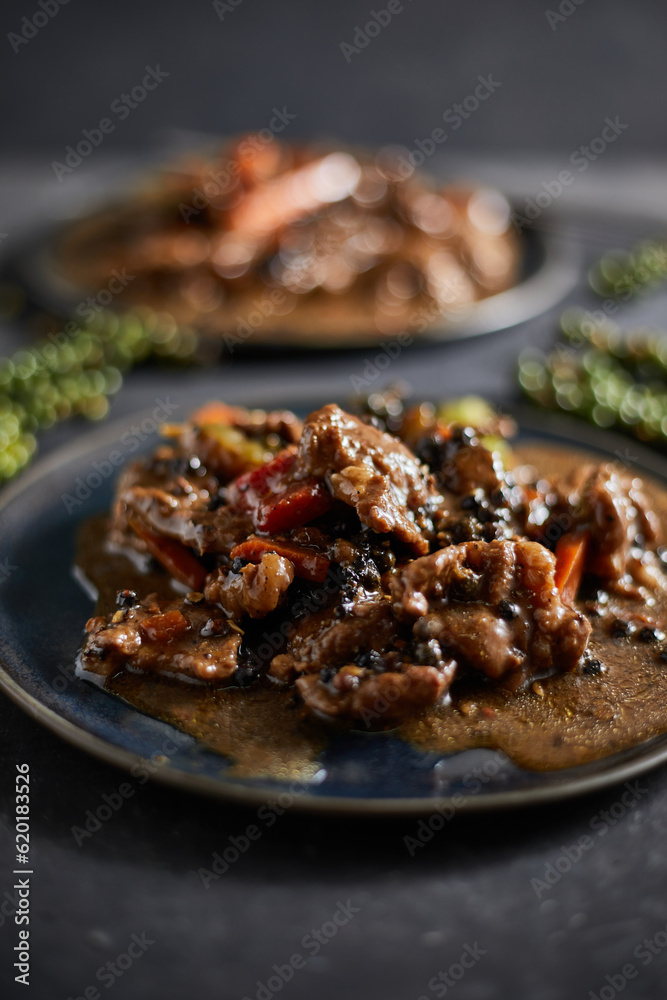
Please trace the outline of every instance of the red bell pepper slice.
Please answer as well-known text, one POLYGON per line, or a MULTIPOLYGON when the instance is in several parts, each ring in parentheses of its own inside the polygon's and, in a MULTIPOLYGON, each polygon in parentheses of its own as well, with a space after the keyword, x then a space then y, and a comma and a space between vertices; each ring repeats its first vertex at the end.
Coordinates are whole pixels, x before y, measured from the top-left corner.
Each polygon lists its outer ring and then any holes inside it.
POLYGON ((296 460, 296 448, 290 447, 282 451, 266 464, 239 477, 227 488, 230 502, 251 511, 258 530, 273 533, 284 532, 304 525, 327 512, 332 503, 332 498, 324 482, 316 477, 289 481, 289 477, 296 460))
POLYGON ((281 483, 293 466, 296 459, 296 447, 289 447, 280 452, 266 464, 243 474, 229 484, 227 491, 230 503, 252 510, 258 506, 259 502, 272 493, 278 492, 281 487, 281 483))
POLYGON ((268 498, 259 505, 256 518, 257 527, 261 530, 271 533, 285 532, 293 528, 300 527, 325 514, 331 508, 332 498, 323 481, 313 478, 297 481, 276 495, 268 498))
POLYGON ((151 554, 171 575, 195 591, 203 591, 207 573, 206 569, 186 546, 177 540, 155 534, 148 529, 137 519, 131 518, 129 522, 132 529, 146 544, 151 554))
POLYGON ((251 536, 247 539, 233 548, 230 554, 231 559, 240 558, 253 563, 259 563, 263 555, 268 552, 274 552, 289 559, 294 565, 296 575, 312 582, 320 583, 325 581, 330 565, 330 561, 328 557, 312 549, 287 540, 251 536))

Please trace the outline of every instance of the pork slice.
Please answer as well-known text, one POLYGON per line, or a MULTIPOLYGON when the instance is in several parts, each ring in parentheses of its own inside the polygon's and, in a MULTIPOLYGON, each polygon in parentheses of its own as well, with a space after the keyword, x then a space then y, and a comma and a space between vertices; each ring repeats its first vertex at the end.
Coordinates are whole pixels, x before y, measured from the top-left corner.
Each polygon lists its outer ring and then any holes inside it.
POLYGON ((83 669, 106 678, 125 668, 148 673, 186 677, 198 681, 218 682, 228 680, 237 669, 241 632, 228 622, 216 606, 203 601, 195 605, 182 601, 163 601, 152 595, 132 607, 120 609, 111 615, 91 617, 86 626, 87 636, 80 654, 80 664, 83 669))
POLYGON ((442 650, 463 665, 495 679, 519 672, 515 680, 525 681, 531 677, 575 669, 585 649, 591 626, 582 614, 562 602, 554 581, 555 557, 539 543, 522 540, 494 540, 490 542, 470 542, 449 546, 431 555, 416 559, 392 576, 390 583, 396 616, 413 623, 413 634, 418 641, 438 640, 442 650))
POLYGON ((355 508, 362 523, 379 533, 391 533, 419 553, 428 552, 428 541, 419 525, 419 511, 423 512, 435 494, 430 477, 414 455, 402 442, 330 404, 310 414, 305 421, 297 458, 296 475, 325 477, 336 498, 355 508))

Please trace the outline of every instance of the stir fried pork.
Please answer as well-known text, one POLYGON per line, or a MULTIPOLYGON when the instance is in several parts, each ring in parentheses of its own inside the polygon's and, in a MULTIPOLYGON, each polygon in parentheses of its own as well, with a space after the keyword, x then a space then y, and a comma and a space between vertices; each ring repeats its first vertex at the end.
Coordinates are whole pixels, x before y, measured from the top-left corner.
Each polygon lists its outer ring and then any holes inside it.
MULTIPOLYGON (((471 677, 515 691, 538 678, 577 670, 586 652, 591 623, 574 603, 582 578, 625 594, 663 584, 657 556, 658 524, 638 480, 623 476, 610 466, 582 468, 571 482, 530 481, 506 468, 492 441, 473 428, 446 424, 434 411, 397 411, 393 398, 384 419, 367 413, 356 417, 331 404, 311 413, 302 424, 290 414, 247 411, 217 403, 204 406, 186 426, 166 429, 171 442, 122 473, 113 510, 110 542, 143 552, 194 593, 182 601, 134 600, 111 615, 91 618, 80 662, 86 670, 105 676, 125 668, 220 683, 237 683, 239 665, 251 665, 253 678, 292 687, 310 712, 376 725, 403 718, 446 699, 452 685, 471 677), (279 641, 267 647, 262 630, 279 641)), ((498 417, 490 426, 495 430, 505 425, 498 417)))

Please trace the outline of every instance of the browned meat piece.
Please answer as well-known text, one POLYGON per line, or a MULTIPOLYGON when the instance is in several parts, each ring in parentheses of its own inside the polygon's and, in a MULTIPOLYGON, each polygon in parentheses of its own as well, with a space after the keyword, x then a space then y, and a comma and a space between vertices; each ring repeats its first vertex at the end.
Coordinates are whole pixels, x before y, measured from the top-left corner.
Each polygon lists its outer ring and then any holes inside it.
POLYGON ((323 667, 336 668, 352 662, 363 654, 372 652, 379 654, 391 649, 397 637, 397 626, 393 618, 389 602, 381 597, 355 601, 347 616, 340 618, 336 607, 330 607, 310 615, 302 622, 289 641, 285 654, 275 657, 271 665, 270 674, 281 679, 303 672, 318 671, 323 667))
POLYGON ((205 587, 205 595, 207 599, 220 605, 231 618, 240 620, 245 614, 253 618, 262 618, 277 608, 295 577, 294 567, 290 560, 273 552, 264 553, 259 564, 247 564, 237 572, 220 568, 216 573, 210 574, 205 587))
POLYGON ((154 455, 147 459, 133 462, 122 473, 117 484, 115 499, 112 510, 112 523, 111 540, 121 544, 129 544, 144 552, 145 545, 132 531, 129 525, 129 518, 139 513, 149 526, 161 533, 163 524, 173 517, 175 526, 172 536, 188 542, 190 537, 194 537, 192 519, 194 512, 205 512, 218 489, 218 480, 204 470, 200 471, 190 468, 188 458, 170 446, 161 446, 154 455), (148 516, 149 509, 153 517, 148 516))
POLYGON ((390 582, 396 615, 412 622, 415 639, 424 642, 435 639, 445 655, 450 655, 463 666, 478 670, 494 679, 508 675, 513 684, 520 684, 532 676, 544 676, 554 671, 575 669, 586 646, 591 626, 583 615, 562 603, 554 584, 555 558, 541 544, 525 541, 470 542, 448 547, 428 556, 415 560, 393 576, 390 582))
POLYGON ((154 487, 135 486, 120 493, 118 501, 125 511, 125 517, 138 516, 143 523, 156 534, 179 540, 199 553, 214 552, 227 554, 253 531, 253 523, 250 514, 239 508, 225 505, 209 510, 209 500, 194 493, 177 495, 154 487))
POLYGON ((344 667, 336 674, 331 683, 324 683, 319 676, 312 674, 300 677, 295 683, 309 710, 328 716, 358 719, 368 727, 381 727, 384 722, 392 722, 418 712, 438 702, 446 693, 453 679, 457 664, 451 660, 445 669, 408 664, 402 672, 390 671, 383 673, 372 673, 357 667, 344 667))
POLYGON ((137 519, 151 531, 179 541, 201 553, 211 551, 227 554, 253 530, 251 515, 242 509, 218 503, 218 479, 203 469, 192 469, 187 459, 176 448, 162 447, 154 456, 131 464, 122 474, 117 487, 112 513, 111 541, 119 545, 132 547, 142 552, 146 551, 146 543, 131 529, 130 520, 137 519))
POLYGON ((419 553, 428 552, 428 542, 420 527, 420 514, 436 497, 430 478, 411 451, 397 439, 344 412, 337 406, 332 404, 310 414, 305 423, 298 454, 296 472, 297 477, 314 476, 325 477, 335 497, 356 509, 361 521, 376 532, 393 534, 419 553))
POLYGON ((405 717, 437 702, 448 691, 458 664, 451 660, 423 666, 406 661, 404 630, 394 619, 389 602, 379 594, 356 601, 346 617, 338 617, 340 607, 331 607, 309 616, 290 637, 286 652, 273 658, 269 672, 277 681, 290 682, 299 674, 295 684, 309 709, 324 715, 359 719, 367 726, 382 726, 384 722, 405 717))
POLYGON ((174 445, 162 445, 150 458, 133 463, 123 472, 118 484, 112 517, 112 541, 146 551, 146 545, 131 529, 129 520, 138 518, 150 531, 178 540, 202 553, 208 551, 227 553, 253 530, 251 518, 243 510, 230 507, 221 502, 220 489, 233 478, 261 466, 286 445, 292 445, 301 434, 301 421, 289 411, 248 410, 218 402, 205 404, 185 425, 168 425, 162 431, 174 440, 174 445))
POLYGON ((619 474, 610 463, 590 471, 582 487, 575 517, 578 524, 591 527, 590 543, 586 564, 587 571, 601 577, 611 589, 626 593, 633 580, 637 584, 655 587, 657 582, 649 554, 643 551, 657 543, 660 532, 659 522, 642 490, 641 481, 619 474))
POLYGON ((470 428, 455 428, 450 437, 444 437, 438 429, 420 440, 418 451, 420 456, 429 466, 439 487, 457 496, 461 496, 481 490, 489 496, 501 487, 505 478, 505 473, 500 456, 486 447, 470 428))
POLYGON ((577 530, 591 532, 584 571, 599 578, 605 588, 627 596, 640 597, 639 585, 654 589, 663 586, 663 580, 654 551, 661 534, 659 522, 644 492, 641 480, 620 474, 612 463, 598 466, 584 465, 566 482, 542 480, 526 506, 523 532, 552 548, 562 535, 577 530))
POLYGON ((436 471, 438 480, 445 488, 458 495, 470 494, 479 489, 489 494, 498 489, 503 480, 504 471, 498 457, 475 438, 469 442, 463 443, 458 447, 452 447, 441 468, 436 471))
POLYGON ((107 677, 124 667, 142 671, 180 676, 200 681, 218 682, 230 678, 237 668, 237 658, 241 640, 240 631, 227 621, 216 606, 203 601, 194 605, 184 601, 160 601, 152 595, 131 607, 120 608, 111 616, 91 618, 86 625, 87 637, 80 655, 80 664, 87 671, 107 677))
POLYGON ((469 541, 490 541, 494 539, 509 539, 523 532, 526 500, 524 490, 504 468, 500 453, 487 448, 471 428, 454 427, 449 437, 437 428, 419 440, 418 455, 431 469, 436 483, 443 494, 443 504, 432 514, 434 537, 433 549, 469 541))
POLYGON ((157 534, 177 539, 199 551, 203 551, 201 521, 207 520, 209 497, 195 491, 188 492, 170 484, 174 492, 157 486, 135 485, 119 493, 116 507, 121 517, 129 523, 136 517, 157 534))

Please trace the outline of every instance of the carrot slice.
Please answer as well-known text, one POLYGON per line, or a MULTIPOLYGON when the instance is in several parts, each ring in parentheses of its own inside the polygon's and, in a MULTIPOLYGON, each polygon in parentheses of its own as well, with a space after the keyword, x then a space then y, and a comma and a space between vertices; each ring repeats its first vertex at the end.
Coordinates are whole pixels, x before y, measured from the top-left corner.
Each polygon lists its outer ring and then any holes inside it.
POLYGON ((146 544, 151 554, 171 575, 195 591, 203 591, 207 573, 206 569, 186 546, 177 540, 155 534, 148 529, 137 519, 131 518, 129 522, 132 529, 146 544))
POLYGON ((167 612, 151 616, 140 623, 140 627, 148 639, 156 642, 165 643, 183 634, 189 630, 190 626, 186 618, 179 610, 175 609, 167 612))
POLYGON ((586 531, 576 531, 562 536, 557 543, 555 551, 556 560, 555 583, 562 599, 565 604, 572 604, 576 597, 584 570, 590 533, 586 531))
POLYGON ((244 412, 241 408, 229 405, 221 401, 213 400, 203 405, 190 415, 188 423, 198 426, 210 424, 217 424, 233 426, 239 418, 243 416, 244 412))
POLYGON ((289 541, 272 538, 262 538, 255 536, 251 536, 231 550, 230 555, 232 559, 239 558, 255 563, 259 563, 263 555, 268 552, 274 552, 289 559, 294 565, 296 575, 312 582, 325 582, 330 564, 329 558, 314 550, 289 541))

